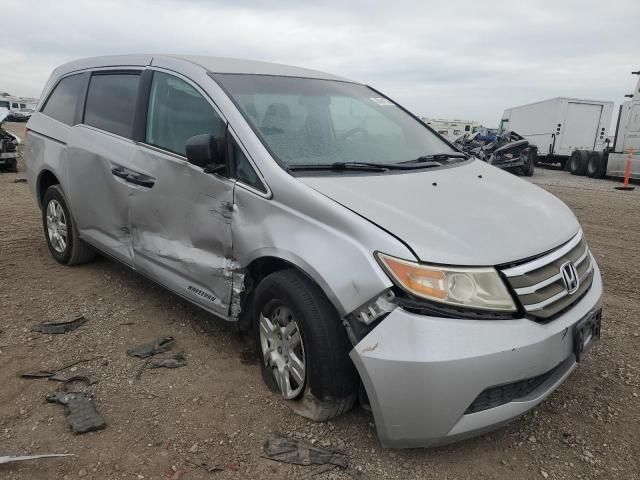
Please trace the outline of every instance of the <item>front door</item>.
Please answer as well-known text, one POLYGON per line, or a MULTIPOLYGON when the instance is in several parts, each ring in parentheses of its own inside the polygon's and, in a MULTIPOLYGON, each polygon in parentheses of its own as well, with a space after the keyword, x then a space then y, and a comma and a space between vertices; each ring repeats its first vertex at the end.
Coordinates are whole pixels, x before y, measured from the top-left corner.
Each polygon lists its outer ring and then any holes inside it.
POLYGON ((185 146, 187 139, 195 135, 209 133, 222 139, 225 135, 226 122, 198 88, 185 79, 159 71, 154 71, 150 89, 145 139, 137 149, 133 162, 134 168, 154 179, 153 188, 137 190, 130 195, 129 227, 131 232, 135 268, 173 291, 212 312, 227 317, 231 298, 232 264, 231 218, 234 184, 223 174, 209 174, 186 161, 185 146))

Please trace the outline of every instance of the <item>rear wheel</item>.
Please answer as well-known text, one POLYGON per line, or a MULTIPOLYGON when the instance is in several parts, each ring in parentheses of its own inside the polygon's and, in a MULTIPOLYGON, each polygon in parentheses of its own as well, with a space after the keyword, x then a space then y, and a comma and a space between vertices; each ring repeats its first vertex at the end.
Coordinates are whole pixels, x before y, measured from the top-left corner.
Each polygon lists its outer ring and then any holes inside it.
POLYGON ((587 170, 588 162, 588 152, 581 150, 575 150, 572 154, 569 160, 570 164, 569 171, 574 175, 585 175, 587 170))
POLYGON ((80 239, 74 222, 67 205, 63 192, 59 185, 53 185, 48 188, 43 196, 42 207, 42 218, 45 237, 50 252, 54 259, 60 263, 69 266, 89 262, 95 258, 95 252, 90 246, 80 239))
POLYGON ((354 403, 358 386, 358 375, 348 355, 351 346, 335 309, 318 286, 300 272, 289 269, 270 274, 261 281, 254 292, 253 311, 257 349, 259 354, 263 378, 270 389, 289 401, 292 409, 301 415, 316 421, 327 420, 348 411, 354 403))
POLYGON ((589 153, 588 159, 587 170, 587 175, 592 178, 604 178, 606 171, 606 155, 600 152, 593 151, 589 153))

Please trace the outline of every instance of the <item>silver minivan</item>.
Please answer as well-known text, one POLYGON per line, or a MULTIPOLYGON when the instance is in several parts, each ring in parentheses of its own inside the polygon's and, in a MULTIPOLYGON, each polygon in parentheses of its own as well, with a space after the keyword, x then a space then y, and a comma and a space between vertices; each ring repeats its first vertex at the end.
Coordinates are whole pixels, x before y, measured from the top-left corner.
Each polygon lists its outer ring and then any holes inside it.
POLYGON ((222 58, 161 55, 132 55, 79 60, 57 68, 49 79, 37 109, 27 125, 26 158, 30 188, 41 209, 45 237, 52 256, 66 266, 90 261, 100 251, 197 305, 255 335, 264 381, 301 415, 320 422, 348 411, 356 400, 371 407, 381 444, 390 447, 434 446, 465 438, 497 427, 533 408, 564 381, 600 334, 602 281, 575 216, 562 202, 544 190, 460 152, 411 113, 372 87, 322 72, 275 64, 222 58))

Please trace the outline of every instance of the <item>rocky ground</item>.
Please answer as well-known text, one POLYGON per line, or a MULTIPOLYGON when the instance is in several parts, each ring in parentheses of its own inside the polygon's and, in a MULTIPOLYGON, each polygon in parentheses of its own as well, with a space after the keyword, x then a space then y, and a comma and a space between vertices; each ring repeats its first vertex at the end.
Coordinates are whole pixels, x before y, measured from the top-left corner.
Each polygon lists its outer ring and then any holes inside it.
MULTIPOLYGON (((494 433, 443 448, 394 451, 380 448, 370 414, 358 408, 331 422, 315 424, 293 414, 284 402, 264 388, 249 340, 173 295, 104 257, 90 264, 72 268, 62 267, 50 257, 43 238, 40 213, 28 193, 28 184, 15 182, 16 174, 0 173, 0 454, 73 453, 71 457, 0 465, 0 479, 59 479, 100 478, 113 479, 310 478, 313 468, 287 465, 262 458, 262 444, 274 430, 311 442, 344 450, 355 467, 374 479, 459 479, 568 478, 635 479, 640 478, 639 318, 640 308, 640 188, 631 193, 617 192, 610 181, 591 181, 558 171, 538 169, 532 180, 567 202, 577 215, 602 271, 605 284, 603 337, 569 379, 535 410, 494 433), (66 372, 93 376, 99 382, 90 388, 108 425, 103 431, 75 436, 68 430, 61 406, 45 403, 44 396, 60 387, 47 379, 26 380, 18 376, 26 370, 52 369, 84 359, 66 372), (126 349, 162 335, 172 335, 187 356, 186 368, 146 370, 136 378, 143 361, 126 356, 126 349), (71 318, 82 313, 90 320, 76 331, 62 335, 45 335, 30 330, 38 322, 71 318), (218 463, 224 470, 210 473, 190 462, 218 463)), ((336 469, 313 476, 317 479, 349 478, 346 473, 336 469)))

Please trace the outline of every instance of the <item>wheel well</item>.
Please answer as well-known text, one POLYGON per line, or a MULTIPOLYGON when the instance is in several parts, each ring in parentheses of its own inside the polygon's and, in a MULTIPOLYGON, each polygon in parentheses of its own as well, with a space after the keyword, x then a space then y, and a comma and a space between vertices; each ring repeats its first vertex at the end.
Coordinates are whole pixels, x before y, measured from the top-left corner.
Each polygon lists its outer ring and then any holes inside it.
POLYGON ((48 188, 53 185, 60 184, 60 183, 56 176, 49 170, 45 170, 39 175, 37 183, 38 203, 42 208, 42 201, 45 193, 48 188))
POLYGON ((238 324, 240 330, 245 331, 251 329, 251 317, 248 313, 252 309, 251 305, 253 296, 252 292, 262 279, 274 272, 287 269, 295 269, 317 284, 317 282, 303 270, 292 263, 277 257, 261 257, 254 260, 246 267, 246 271, 244 297, 242 300, 242 306, 238 324))

